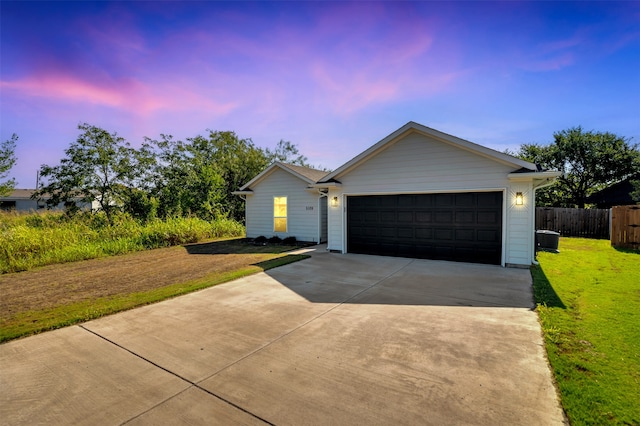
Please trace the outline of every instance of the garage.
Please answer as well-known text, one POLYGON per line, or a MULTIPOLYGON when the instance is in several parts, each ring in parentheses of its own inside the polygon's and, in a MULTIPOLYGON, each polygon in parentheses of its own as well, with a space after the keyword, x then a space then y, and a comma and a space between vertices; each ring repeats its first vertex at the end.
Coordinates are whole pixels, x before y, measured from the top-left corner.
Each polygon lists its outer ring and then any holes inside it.
POLYGON ((500 190, 493 192, 478 192, 347 196, 347 252, 354 253, 408 257, 492 264, 501 264, 502 246, 502 226, 503 194, 500 190))
POLYGON ((328 174, 300 166, 274 163, 235 193, 246 198, 247 236, 272 235, 277 232, 275 228, 274 202, 285 197, 287 201, 287 235, 324 241, 324 216, 326 220, 327 250, 336 253, 355 253, 491 264, 509 267, 529 267, 534 260, 535 191, 550 185, 562 174, 557 171, 544 170, 535 164, 413 122, 409 122, 328 174))

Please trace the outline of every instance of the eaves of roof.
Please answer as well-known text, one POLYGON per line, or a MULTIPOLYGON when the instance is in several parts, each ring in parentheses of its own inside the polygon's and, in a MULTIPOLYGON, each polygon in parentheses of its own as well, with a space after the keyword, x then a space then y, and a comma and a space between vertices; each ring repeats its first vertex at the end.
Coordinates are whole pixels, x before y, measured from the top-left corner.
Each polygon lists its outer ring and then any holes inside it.
POLYGON ((325 182, 334 179, 338 180, 353 169, 396 142, 409 133, 416 132, 442 142, 509 166, 530 171, 536 171, 538 167, 534 164, 477 144, 433 129, 414 122, 409 122, 403 126, 344 164, 331 173, 327 174, 320 182, 325 182))
MULTIPOLYGON (((241 187, 238 192, 243 192, 250 191, 252 186, 263 180, 277 168, 285 171, 300 179, 310 185, 315 183, 326 175, 327 172, 306 167, 293 165, 280 162, 274 162, 250 181, 241 187)), ((244 195, 251 194, 249 193, 244 195)))

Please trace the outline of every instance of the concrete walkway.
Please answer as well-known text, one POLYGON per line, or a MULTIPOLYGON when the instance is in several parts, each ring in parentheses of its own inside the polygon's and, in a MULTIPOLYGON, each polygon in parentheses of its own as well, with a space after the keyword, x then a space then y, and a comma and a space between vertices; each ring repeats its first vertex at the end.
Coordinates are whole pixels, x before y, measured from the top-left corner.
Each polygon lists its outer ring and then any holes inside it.
POLYGON ((371 256, 331 254, 317 249, 312 258, 195 293, 101 319, 0 345, 0 424, 212 424, 343 425, 362 424, 551 425, 564 423, 546 360, 537 317, 532 310, 531 280, 528 271, 491 266, 371 256))

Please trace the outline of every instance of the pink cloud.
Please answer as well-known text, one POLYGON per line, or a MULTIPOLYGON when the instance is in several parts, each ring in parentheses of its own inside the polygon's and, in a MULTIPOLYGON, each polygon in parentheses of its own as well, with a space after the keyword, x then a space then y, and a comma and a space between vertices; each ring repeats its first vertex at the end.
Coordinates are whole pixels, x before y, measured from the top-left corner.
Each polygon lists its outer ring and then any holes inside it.
POLYGON ((3 89, 17 91, 24 95, 32 97, 45 97, 72 102, 80 101, 118 107, 122 105, 124 100, 121 94, 106 88, 99 87, 90 83, 64 76, 58 76, 47 75, 38 77, 27 77, 23 79, 14 81, 1 81, 0 85, 3 89))
POLYGON ((193 108, 200 108, 217 115, 228 113, 237 107, 237 102, 217 102, 177 85, 167 84, 158 84, 150 86, 133 79, 129 79, 120 82, 101 85, 63 74, 57 75, 49 74, 42 76, 31 76, 17 81, 0 81, 0 87, 4 90, 15 91, 24 96, 48 98, 67 103, 85 103, 125 110, 136 115, 149 115, 159 110, 185 110, 193 108))

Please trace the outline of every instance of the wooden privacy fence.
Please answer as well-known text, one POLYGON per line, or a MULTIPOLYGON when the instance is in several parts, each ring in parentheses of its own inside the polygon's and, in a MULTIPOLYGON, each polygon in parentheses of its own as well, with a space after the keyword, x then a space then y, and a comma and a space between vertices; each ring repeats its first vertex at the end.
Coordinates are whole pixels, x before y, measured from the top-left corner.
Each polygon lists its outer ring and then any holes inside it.
POLYGON ((616 206, 612 208, 612 219, 611 244, 616 247, 634 249, 640 249, 640 206, 616 206))
POLYGON ((536 230, 549 230, 557 232, 566 237, 578 237, 600 239, 610 239, 610 229, 609 220, 610 214, 609 209, 590 209, 537 207, 536 210, 536 230))

